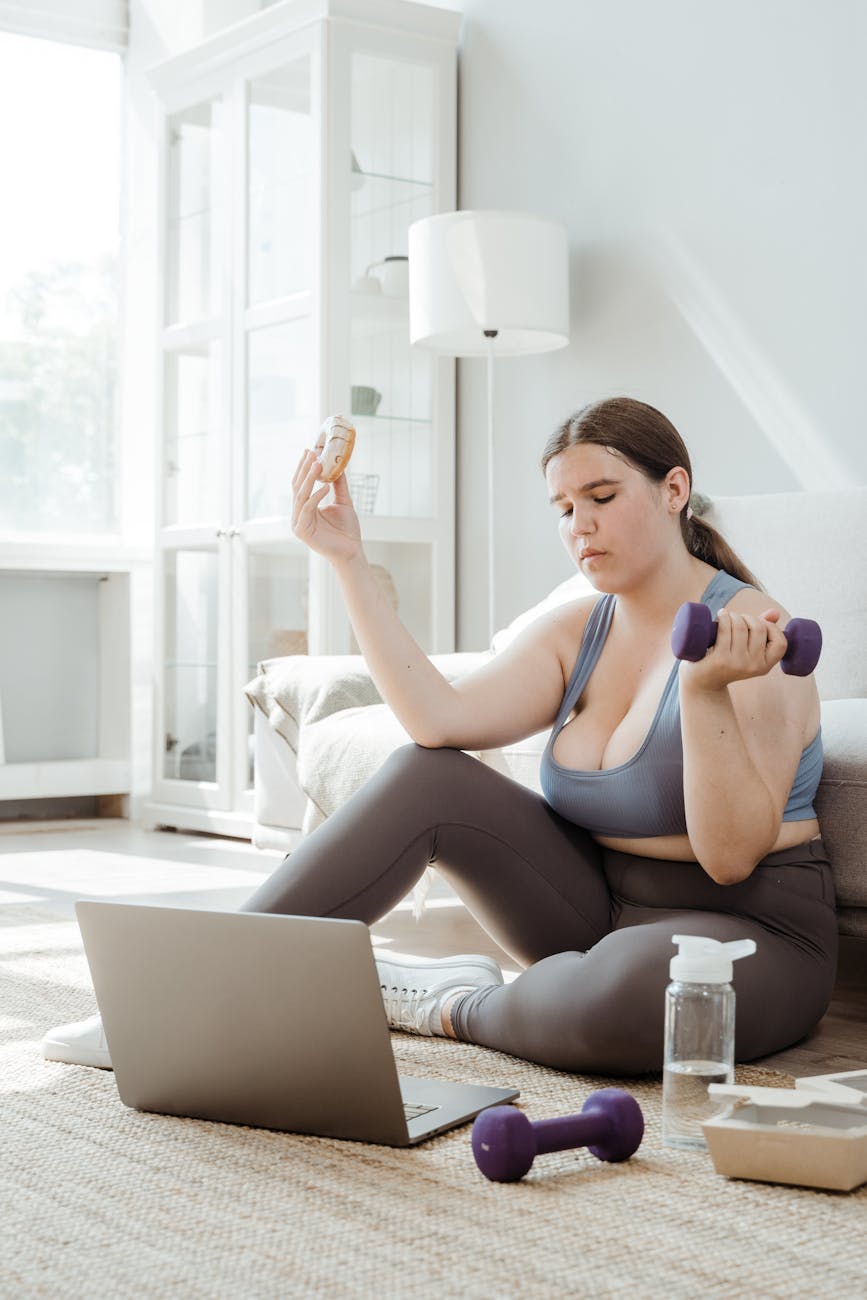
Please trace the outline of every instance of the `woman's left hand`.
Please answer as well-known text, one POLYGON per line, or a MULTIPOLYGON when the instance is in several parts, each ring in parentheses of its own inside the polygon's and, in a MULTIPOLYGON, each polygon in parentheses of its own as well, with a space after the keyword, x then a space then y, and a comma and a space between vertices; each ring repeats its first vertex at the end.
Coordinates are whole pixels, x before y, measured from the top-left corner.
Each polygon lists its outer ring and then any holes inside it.
POLYGON ((694 663, 685 661, 680 665, 681 683, 702 690, 720 690, 737 681, 766 675, 783 658, 788 644, 785 635, 777 625, 781 615, 778 609, 772 607, 758 616, 722 608, 717 615, 717 634, 715 644, 700 661, 694 663))

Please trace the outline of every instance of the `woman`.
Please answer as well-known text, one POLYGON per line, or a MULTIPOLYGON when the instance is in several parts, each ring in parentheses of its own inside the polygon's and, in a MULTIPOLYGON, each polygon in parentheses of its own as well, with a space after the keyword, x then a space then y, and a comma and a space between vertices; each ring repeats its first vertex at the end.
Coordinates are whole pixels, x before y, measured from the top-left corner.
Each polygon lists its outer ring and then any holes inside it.
POLYGON ((337 480, 331 505, 315 454, 305 453, 293 479, 294 534, 334 565, 360 647, 382 696, 416 743, 397 751, 362 789, 288 857, 246 904, 248 910, 379 920, 433 863, 489 934, 526 969, 508 986, 490 958, 465 957, 422 963, 377 960, 391 1026, 451 1036, 569 1071, 623 1076, 662 1068, 663 993, 676 932, 756 940, 757 955, 736 965, 738 1059, 747 1060, 781 1049, 809 1032, 827 1008, 834 982, 837 935, 832 876, 812 804, 823 764, 815 681, 781 674, 787 612, 773 603, 716 532, 691 514, 691 462, 679 434, 660 412, 638 401, 618 397, 583 408, 551 436, 541 461, 564 547, 598 592, 542 615, 489 663, 451 684, 445 680, 403 627, 372 575, 344 477, 337 480), (551 727, 541 766, 542 798, 460 751, 502 746, 551 727), (719 619, 716 645, 698 664, 674 661, 669 641, 675 613, 683 601, 703 601, 719 619))

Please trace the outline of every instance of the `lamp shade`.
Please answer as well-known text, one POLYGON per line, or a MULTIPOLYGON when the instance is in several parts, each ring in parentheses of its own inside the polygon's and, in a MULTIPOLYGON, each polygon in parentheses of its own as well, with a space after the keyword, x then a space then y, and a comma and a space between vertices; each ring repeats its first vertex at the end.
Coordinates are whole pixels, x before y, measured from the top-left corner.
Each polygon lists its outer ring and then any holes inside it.
POLYGON ((567 345, 569 332, 569 272, 567 231, 563 225, 534 215, 512 212, 465 210, 438 215, 415 222, 408 231, 410 342, 450 356, 511 355, 546 352, 567 345), (487 338, 484 331, 497 331, 494 338, 487 338))

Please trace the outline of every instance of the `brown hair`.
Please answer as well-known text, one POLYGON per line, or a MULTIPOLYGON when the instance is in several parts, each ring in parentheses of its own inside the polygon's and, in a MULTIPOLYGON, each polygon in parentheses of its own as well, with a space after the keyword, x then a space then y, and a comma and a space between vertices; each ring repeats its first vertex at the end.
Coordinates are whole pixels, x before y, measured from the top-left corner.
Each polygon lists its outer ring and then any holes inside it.
MULTIPOLYGON (((690 484, 690 504, 696 509, 696 499, 692 492, 692 468, 687 448, 675 427, 664 415, 652 406, 631 398, 617 397, 584 406, 550 435, 541 460, 543 472, 552 458, 569 447, 584 443, 595 444, 619 455, 655 483, 662 483, 672 467, 684 467, 690 484)), ((685 545, 692 555, 746 583, 761 588, 761 584, 731 548, 719 532, 694 513, 689 518, 686 506, 680 513, 680 526, 685 545)))

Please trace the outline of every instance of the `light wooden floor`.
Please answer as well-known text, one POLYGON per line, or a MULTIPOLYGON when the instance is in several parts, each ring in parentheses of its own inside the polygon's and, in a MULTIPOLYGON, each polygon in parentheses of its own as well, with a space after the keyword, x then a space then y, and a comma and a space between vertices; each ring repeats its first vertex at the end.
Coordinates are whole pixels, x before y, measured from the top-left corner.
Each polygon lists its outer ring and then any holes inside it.
MULTIPOLYGON (((142 830, 124 821, 105 821, 0 825, 0 906, 24 902, 29 909, 44 907, 47 914, 72 916, 75 899, 88 896, 228 909, 237 907, 281 860, 282 854, 257 851, 248 843, 211 836, 142 830)), ((827 1015, 809 1038, 761 1063, 796 1076, 867 1068, 867 940, 843 939, 835 995, 827 1015)), ((373 928, 374 941, 397 951, 433 957, 473 951, 495 956, 507 974, 517 969, 512 961, 495 945, 441 881, 434 886, 423 920, 417 922, 407 901, 373 928)))

